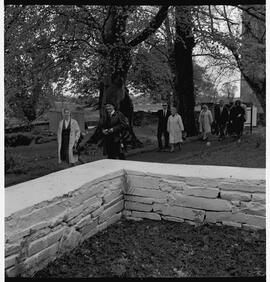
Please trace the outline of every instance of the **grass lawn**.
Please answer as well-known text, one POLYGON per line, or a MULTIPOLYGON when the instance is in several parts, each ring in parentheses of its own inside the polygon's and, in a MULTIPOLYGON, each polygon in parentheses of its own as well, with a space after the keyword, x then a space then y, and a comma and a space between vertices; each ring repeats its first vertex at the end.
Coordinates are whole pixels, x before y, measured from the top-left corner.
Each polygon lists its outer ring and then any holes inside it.
MULTIPOLYGON (((146 125, 148 126, 136 127, 134 129, 136 134, 143 143, 145 148, 152 149, 150 152, 140 153, 126 157, 127 159, 136 161, 157 162, 186 164, 209 165, 235 166, 264 168, 266 160, 265 137, 265 128, 259 128, 255 129, 253 134, 244 134, 241 145, 229 138, 222 142, 217 141, 217 136, 211 136, 211 146, 207 147, 206 145, 195 138, 191 138, 186 141, 181 151, 175 151, 174 153, 164 152, 160 153, 153 151, 153 147, 157 146, 156 131, 156 125, 146 125)), ((20 173, 7 173, 5 176, 5 185, 6 187, 51 173, 69 167, 64 164, 59 165, 57 162, 57 142, 53 141, 48 143, 14 147, 8 149, 15 157, 20 173)), ((80 157, 84 162, 88 162, 103 159, 102 150, 93 145, 88 152, 80 157)))

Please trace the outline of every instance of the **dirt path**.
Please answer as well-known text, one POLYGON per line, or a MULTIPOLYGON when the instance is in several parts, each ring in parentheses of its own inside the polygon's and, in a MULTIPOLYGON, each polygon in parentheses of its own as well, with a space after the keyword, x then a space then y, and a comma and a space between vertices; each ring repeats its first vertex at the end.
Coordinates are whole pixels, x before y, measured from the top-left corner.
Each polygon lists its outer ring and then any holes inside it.
POLYGON ((240 144, 235 141, 231 138, 219 142, 216 136, 211 136, 211 145, 206 147, 206 143, 197 140, 187 141, 183 146, 181 151, 175 148, 175 152, 171 153, 167 151, 161 152, 153 151, 131 156, 127 159, 137 161, 157 162, 170 163, 189 164, 212 165, 236 166, 247 167, 255 167, 264 168, 266 159, 265 148, 265 141, 260 140, 257 134, 250 135, 246 134, 243 138, 240 144))

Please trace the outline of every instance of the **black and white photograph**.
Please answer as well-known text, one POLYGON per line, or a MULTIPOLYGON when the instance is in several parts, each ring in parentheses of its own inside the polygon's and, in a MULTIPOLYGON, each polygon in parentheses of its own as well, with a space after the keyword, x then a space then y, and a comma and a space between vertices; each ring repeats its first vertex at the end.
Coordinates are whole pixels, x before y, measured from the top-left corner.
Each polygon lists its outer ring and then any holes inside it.
POLYGON ((117 278, 247 278, 266 282, 266 126, 266 1, 204 1, 124 2, 73 1, 66 3, 26 2, 16 3, 9 0, 3 4, 3 41, 4 73, 3 82, 4 178, 4 278, 117 278))

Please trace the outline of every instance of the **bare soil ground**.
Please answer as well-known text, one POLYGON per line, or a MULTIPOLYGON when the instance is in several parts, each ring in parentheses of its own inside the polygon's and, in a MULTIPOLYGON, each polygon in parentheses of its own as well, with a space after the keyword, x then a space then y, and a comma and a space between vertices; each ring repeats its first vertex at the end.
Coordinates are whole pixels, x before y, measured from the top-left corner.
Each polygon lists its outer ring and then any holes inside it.
POLYGON ((186 223, 181 223, 162 221, 143 220, 139 222, 122 221, 111 226, 104 231, 83 242, 79 247, 51 263, 44 269, 35 274, 35 278, 64 278, 113 277, 213 277, 266 276, 266 258, 265 231, 256 232, 236 229, 231 227, 208 225, 194 227, 186 223))

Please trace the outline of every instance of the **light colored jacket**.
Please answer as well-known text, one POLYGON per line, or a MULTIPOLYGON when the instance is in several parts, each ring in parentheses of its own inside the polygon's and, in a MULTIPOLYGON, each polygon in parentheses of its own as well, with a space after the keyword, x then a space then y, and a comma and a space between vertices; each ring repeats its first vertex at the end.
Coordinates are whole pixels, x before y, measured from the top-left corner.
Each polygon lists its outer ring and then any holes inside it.
MULTIPOLYGON (((79 140, 80 134, 80 129, 78 124, 76 120, 72 119, 71 118, 70 125, 70 129, 69 148, 69 163, 74 163, 78 161, 78 157, 77 155, 73 155, 73 149, 72 149, 76 141, 77 142, 79 140)), ((58 132, 57 130, 58 149, 58 159, 59 163, 61 162, 61 158, 60 154, 61 150, 62 136, 63 120, 62 119, 59 123, 58 132)))
POLYGON ((211 132, 211 125, 213 121, 212 115, 210 110, 203 111, 203 109, 200 113, 199 118, 199 130, 200 132, 209 133, 211 132))
POLYGON ((172 115, 169 116, 167 124, 167 130, 169 134, 169 142, 173 144, 181 142, 183 142, 182 137, 182 132, 184 129, 184 128, 181 116, 180 115, 176 113, 174 116, 172 115))

